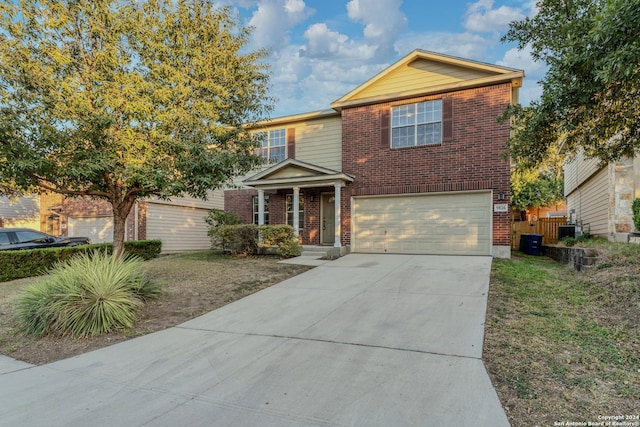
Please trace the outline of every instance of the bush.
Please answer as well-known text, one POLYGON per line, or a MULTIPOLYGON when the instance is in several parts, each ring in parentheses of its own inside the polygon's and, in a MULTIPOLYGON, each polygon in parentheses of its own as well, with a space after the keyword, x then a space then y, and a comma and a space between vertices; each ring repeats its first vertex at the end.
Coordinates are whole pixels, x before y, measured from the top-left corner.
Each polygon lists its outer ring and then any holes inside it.
POLYGON ((225 225, 236 225, 241 224, 241 221, 237 214, 218 209, 211 209, 208 214, 205 218, 205 222, 211 227, 215 227, 225 225))
POLYGON ((640 233, 640 198, 636 198, 632 204, 633 222, 634 220, 635 230, 640 233))
POLYGON ((50 275, 26 289, 18 301, 18 322, 25 332, 38 336, 49 334, 68 335, 75 337, 94 336, 117 329, 127 329, 135 325, 138 311, 145 301, 158 297, 161 292, 161 287, 147 278, 142 259, 133 256, 114 258, 106 251, 97 251, 92 253, 81 253, 66 261, 58 263, 49 271, 50 275))
POLYGON ((285 225, 267 225, 259 227, 259 231, 262 238, 260 245, 262 247, 277 247, 277 254, 283 257, 288 258, 300 255, 300 246, 297 238, 294 234, 293 226, 285 225))
POLYGON ((212 242, 215 246, 220 247, 225 251, 245 255, 264 254, 269 252, 266 248, 275 248, 275 253, 280 256, 287 258, 300 255, 300 246, 291 226, 285 225, 265 225, 259 227, 253 224, 245 225, 226 225, 211 227, 208 234, 212 237, 212 242))
MULTIPOLYGON (((66 261, 77 254, 93 252, 97 250, 107 251, 110 254, 112 250, 112 243, 96 244, 79 246, 13 251, 0 251, 0 282, 21 278, 35 276, 43 274, 57 263, 66 261)), ((158 240, 145 240, 143 241, 127 241, 124 243, 125 251, 125 255, 130 255, 137 256, 145 260, 153 259, 159 255, 161 251, 161 242, 158 240)))

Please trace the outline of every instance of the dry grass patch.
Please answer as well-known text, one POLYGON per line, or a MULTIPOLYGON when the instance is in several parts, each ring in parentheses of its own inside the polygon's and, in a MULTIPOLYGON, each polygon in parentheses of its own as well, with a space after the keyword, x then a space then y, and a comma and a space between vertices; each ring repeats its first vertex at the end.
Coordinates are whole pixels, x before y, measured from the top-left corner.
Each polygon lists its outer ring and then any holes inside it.
POLYGON ((67 337, 45 337, 37 339, 20 332, 15 321, 17 297, 22 290, 37 279, 31 278, 0 283, 0 353, 34 364, 43 364, 69 357, 179 324, 308 270, 311 267, 282 264, 278 263, 279 259, 271 257, 251 257, 241 258, 223 255, 213 251, 167 256, 145 262, 150 278, 164 285, 164 294, 157 300, 147 303, 141 311, 138 323, 131 329, 90 338, 75 339, 67 337))
POLYGON ((513 426, 552 426, 557 422, 599 422, 598 416, 615 415, 638 415, 640 396, 640 247, 601 245, 602 261, 599 268, 583 273, 578 273, 547 258, 515 255, 511 260, 494 260, 489 298, 484 351, 485 363, 507 414, 513 426))

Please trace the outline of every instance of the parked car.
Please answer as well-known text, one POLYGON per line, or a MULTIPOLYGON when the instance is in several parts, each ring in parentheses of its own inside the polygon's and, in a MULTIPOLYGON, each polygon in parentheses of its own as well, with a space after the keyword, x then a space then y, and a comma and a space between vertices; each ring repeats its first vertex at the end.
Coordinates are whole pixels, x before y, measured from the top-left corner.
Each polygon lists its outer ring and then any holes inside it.
POLYGON ((23 228, 0 228, 0 250, 13 250, 32 249, 67 246, 77 246, 91 243, 90 239, 86 237, 57 237, 31 229, 23 228))

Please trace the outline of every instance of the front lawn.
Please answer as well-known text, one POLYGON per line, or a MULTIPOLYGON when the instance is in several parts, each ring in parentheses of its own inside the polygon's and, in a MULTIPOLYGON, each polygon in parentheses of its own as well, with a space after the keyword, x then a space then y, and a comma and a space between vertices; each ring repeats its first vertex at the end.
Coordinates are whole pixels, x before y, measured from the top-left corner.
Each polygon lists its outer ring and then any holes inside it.
POLYGON ((491 281, 483 358, 512 426, 554 426, 564 422, 595 423, 602 421, 602 416, 621 415, 638 416, 640 410, 640 246, 595 242, 590 245, 602 251, 602 260, 597 268, 581 273, 544 257, 526 256, 516 252, 511 260, 494 260, 491 281))
POLYGON ((157 300, 147 303, 142 310, 138 324, 130 330, 107 334, 93 338, 76 339, 49 336, 39 339, 26 335, 18 330, 15 321, 15 310, 16 298, 24 288, 39 278, 29 278, 0 283, 0 353, 32 364, 43 364, 69 357, 119 342, 131 338, 171 327, 210 311, 308 270, 310 267, 282 264, 278 263, 279 259, 274 257, 250 257, 242 258, 224 255, 213 251, 166 256, 145 262, 150 278, 164 285, 164 295, 157 300))

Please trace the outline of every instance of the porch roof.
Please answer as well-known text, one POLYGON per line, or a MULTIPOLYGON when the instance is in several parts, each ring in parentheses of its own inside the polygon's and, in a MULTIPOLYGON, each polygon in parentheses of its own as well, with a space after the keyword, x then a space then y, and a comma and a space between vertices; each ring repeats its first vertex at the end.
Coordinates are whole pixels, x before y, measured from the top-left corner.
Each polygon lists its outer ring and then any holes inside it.
POLYGON ((341 185, 354 181, 354 177, 349 174, 293 159, 287 159, 266 169, 244 180, 243 184, 254 188, 267 190, 297 187, 302 188, 319 187, 341 185))

